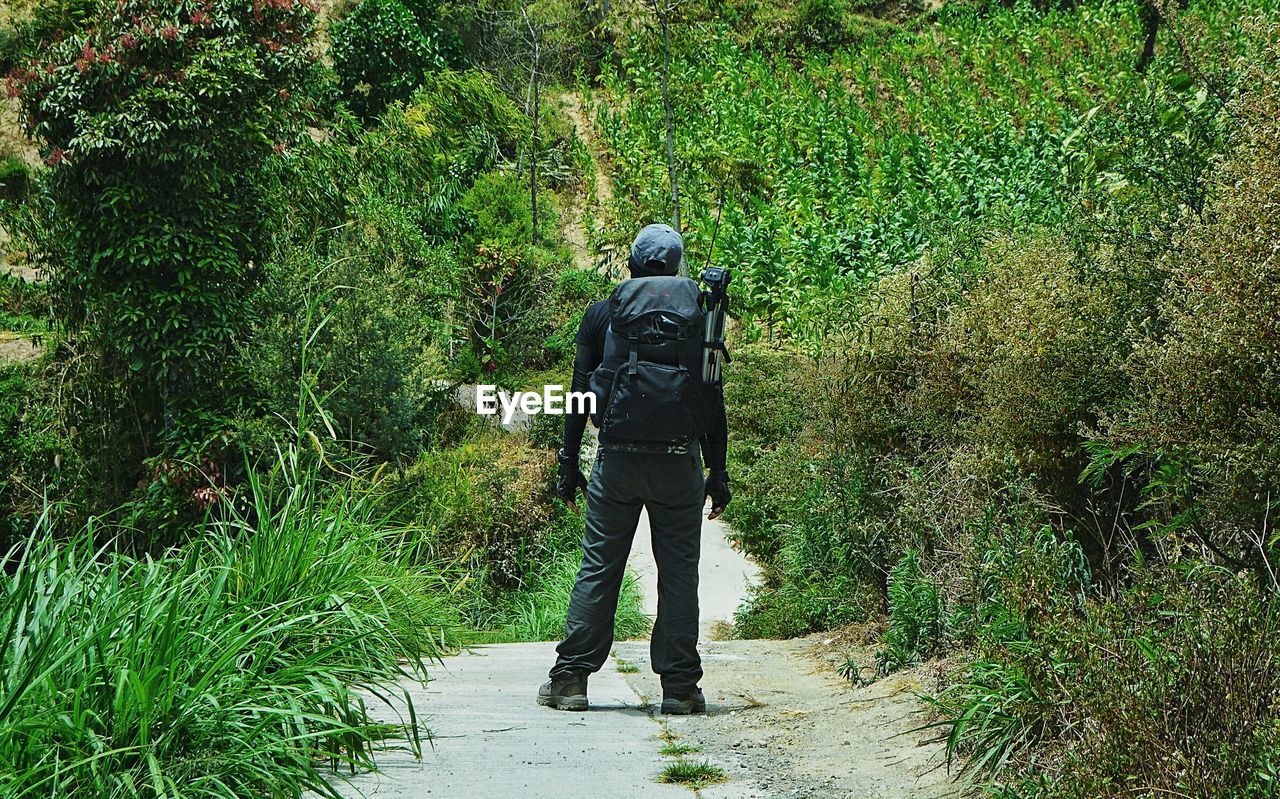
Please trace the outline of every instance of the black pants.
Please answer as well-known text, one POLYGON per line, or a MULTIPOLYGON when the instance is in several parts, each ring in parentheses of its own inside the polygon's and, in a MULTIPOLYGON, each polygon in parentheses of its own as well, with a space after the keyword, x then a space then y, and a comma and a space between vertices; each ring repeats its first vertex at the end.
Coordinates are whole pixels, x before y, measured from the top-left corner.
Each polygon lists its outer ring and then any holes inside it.
POLYGON ((666 692, 679 693, 696 685, 703 675, 697 650, 698 624, 698 569, 705 483, 699 454, 655 455, 601 450, 593 469, 586 494, 586 528, 583 540, 583 559, 570 600, 566 636, 557 648, 558 658, 550 676, 595 672, 603 666, 613 643, 614 619, 626 564, 642 508, 647 508, 651 525, 653 550, 658 570, 658 610, 651 640, 651 662, 666 692))

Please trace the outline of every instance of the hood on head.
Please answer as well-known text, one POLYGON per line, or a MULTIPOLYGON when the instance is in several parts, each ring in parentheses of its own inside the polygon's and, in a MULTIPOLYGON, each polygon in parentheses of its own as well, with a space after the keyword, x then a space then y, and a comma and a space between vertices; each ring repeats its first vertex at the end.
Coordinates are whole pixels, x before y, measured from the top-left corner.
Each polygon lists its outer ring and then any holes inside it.
POLYGON ((633 242, 628 263, 632 277, 642 277, 677 274, 684 255, 682 236, 667 224, 651 224, 642 229, 633 242))

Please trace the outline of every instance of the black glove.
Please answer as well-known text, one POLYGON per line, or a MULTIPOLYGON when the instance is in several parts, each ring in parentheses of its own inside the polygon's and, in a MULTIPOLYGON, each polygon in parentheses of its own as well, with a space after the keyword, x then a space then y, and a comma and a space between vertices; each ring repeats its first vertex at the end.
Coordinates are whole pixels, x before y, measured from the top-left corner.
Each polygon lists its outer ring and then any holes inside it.
POLYGON ((705 483, 705 494, 711 498, 713 511, 724 509, 731 500, 732 496, 729 486, 729 478, 727 470, 711 471, 705 483))
POLYGON ((581 472, 579 466, 579 459, 576 453, 571 454, 562 448, 557 452, 558 470, 556 484, 556 491, 562 500, 569 504, 575 504, 577 492, 580 488, 585 495, 587 481, 581 472))

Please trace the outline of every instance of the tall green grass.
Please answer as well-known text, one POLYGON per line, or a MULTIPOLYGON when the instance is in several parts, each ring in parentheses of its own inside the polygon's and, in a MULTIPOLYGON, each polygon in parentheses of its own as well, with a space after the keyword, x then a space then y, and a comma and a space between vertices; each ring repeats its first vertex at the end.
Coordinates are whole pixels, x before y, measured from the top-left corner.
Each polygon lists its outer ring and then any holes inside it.
MULTIPOLYGON (((581 559, 580 551, 560 553, 542 570, 537 580, 508 597, 499 615, 500 627, 483 637, 489 643, 560 640, 565 632, 568 605, 581 559)), ((650 632, 650 620, 644 613, 640 588, 634 576, 628 572, 624 579, 615 620, 615 639, 622 640, 640 637, 650 632)))
MULTIPOLYGON (((1133 69, 1141 41, 1140 3, 1086 1, 1044 11, 1029 3, 955 3, 910 25, 867 26, 851 45, 830 52, 746 46, 724 22, 679 24, 674 30, 670 81, 686 243, 695 268, 706 259, 720 198, 725 202, 715 258, 734 269, 734 307, 748 319, 762 320, 783 333, 816 342, 847 318, 848 301, 867 281, 957 245, 974 247, 969 238, 977 228, 1016 230, 1063 223, 1075 206, 1062 178, 1076 143, 1098 111, 1107 112, 1148 90, 1148 78, 1133 69)), ((649 32, 628 36, 619 62, 604 69, 596 107, 618 186, 619 241, 628 240, 635 225, 671 216, 664 127, 653 122, 663 116, 662 46, 649 32)), ((1276 0, 1194 1, 1181 15, 1184 26, 1226 51, 1239 49, 1245 20, 1277 11, 1276 0)), ((1163 40, 1149 74, 1162 81, 1187 69, 1174 42, 1163 40)))
POLYGON ((102 531, 89 528, 60 545, 42 523, 21 551, 12 553, 0 598, 0 797, 170 797, 174 799, 296 796, 308 789, 333 797, 331 766, 369 767, 376 750, 394 737, 418 748, 421 737, 411 703, 407 717, 391 725, 370 719, 363 695, 379 696, 399 676, 425 677, 421 658, 437 658, 456 641, 457 617, 448 604, 448 585, 408 560, 407 536, 384 525, 366 495, 349 482, 330 486, 286 456, 264 477, 254 477, 218 519, 206 522, 188 547, 157 558, 136 559, 94 546, 102 531))

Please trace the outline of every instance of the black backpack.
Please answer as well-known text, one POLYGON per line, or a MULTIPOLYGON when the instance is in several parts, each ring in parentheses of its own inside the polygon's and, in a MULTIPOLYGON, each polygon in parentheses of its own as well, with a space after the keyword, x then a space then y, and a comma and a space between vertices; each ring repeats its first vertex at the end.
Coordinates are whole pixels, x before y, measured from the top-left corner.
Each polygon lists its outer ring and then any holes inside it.
POLYGON ((606 333, 603 361, 591 376, 589 385, 596 399, 596 411, 592 418, 599 428, 601 445, 633 445, 658 451, 687 444, 710 428, 713 417, 713 387, 702 382, 701 365, 706 319, 697 284, 691 279, 674 276, 633 278, 618 285, 609 299, 610 323, 606 333))

